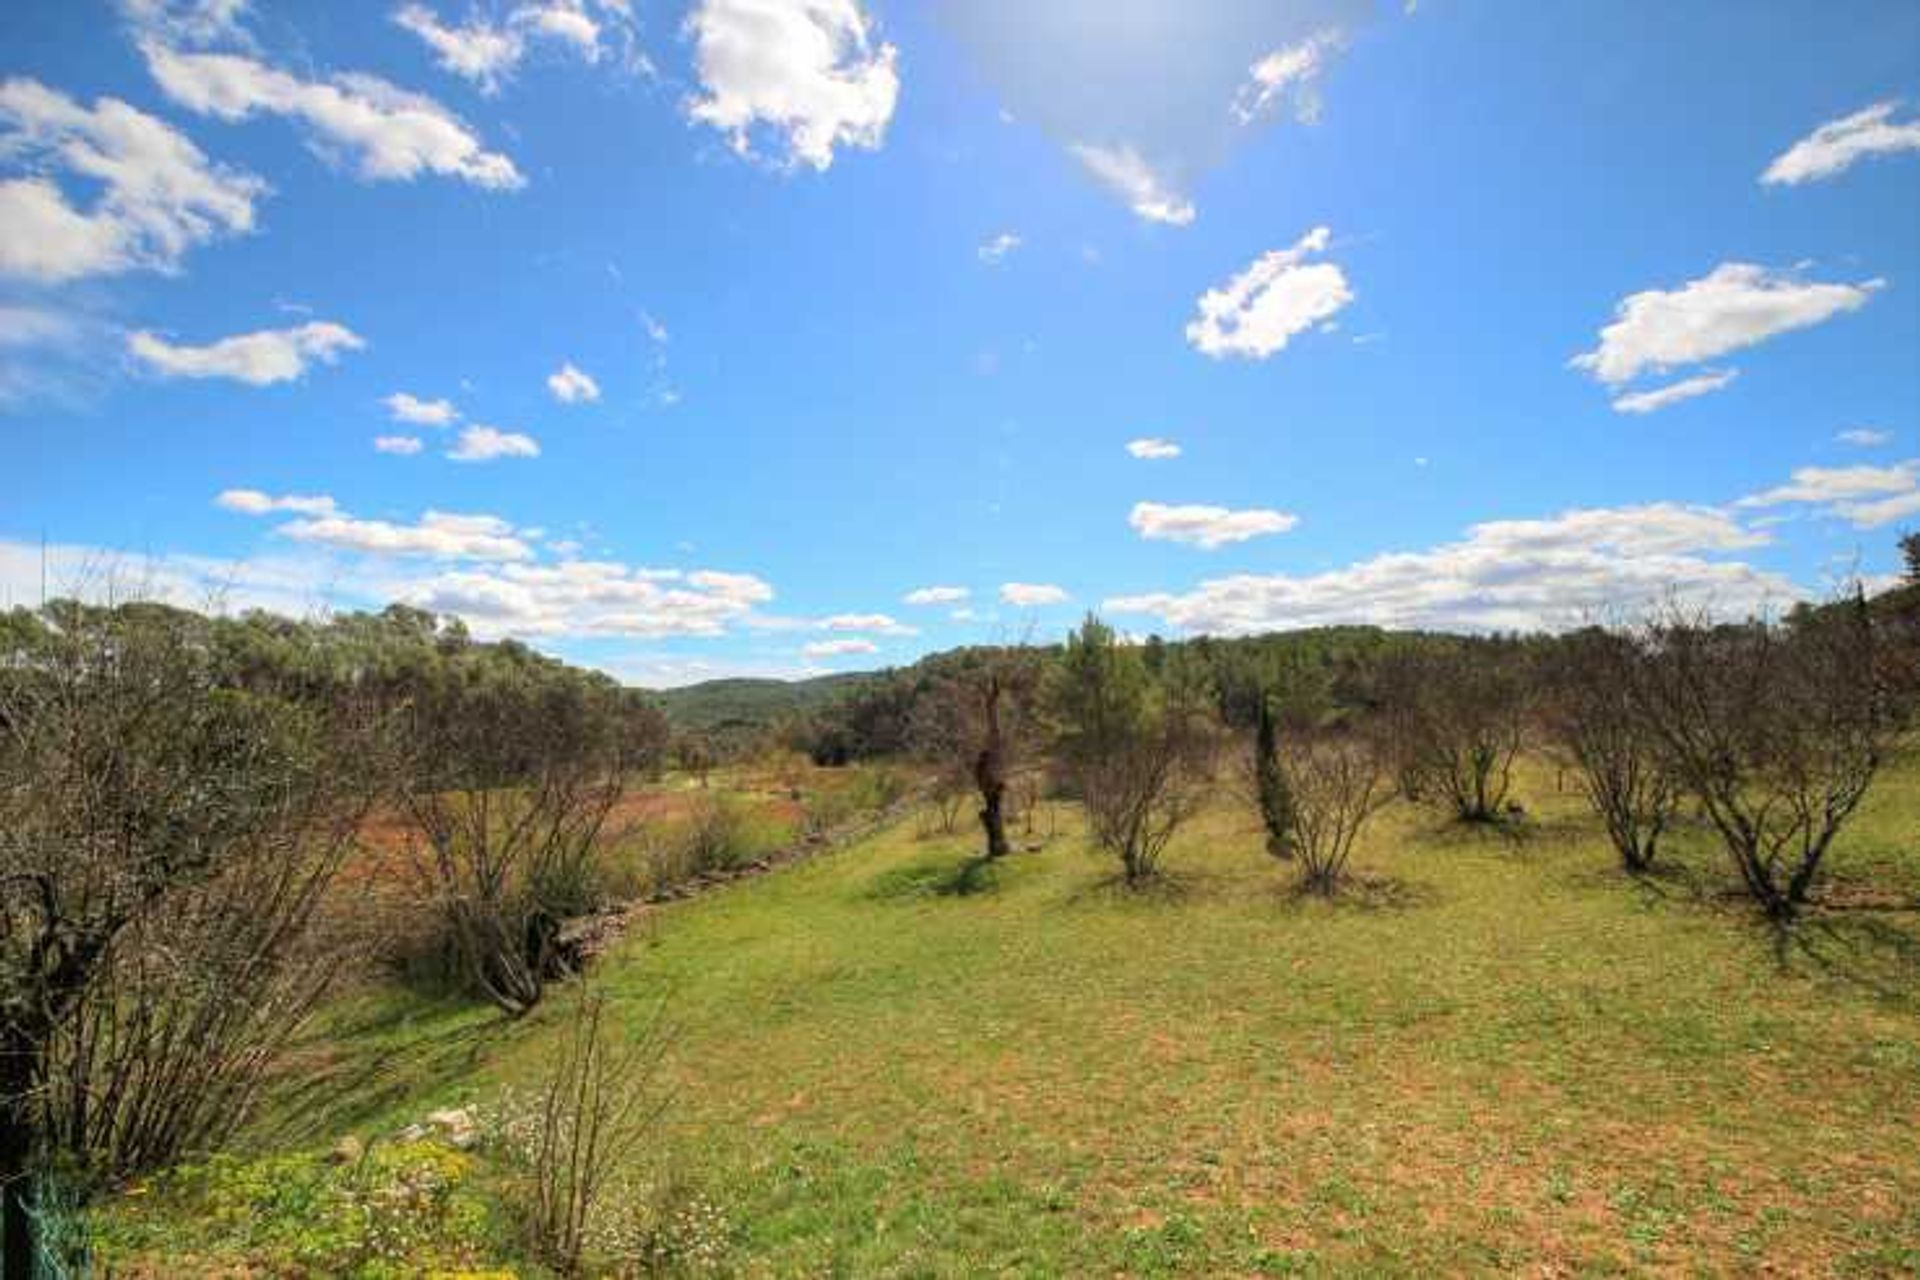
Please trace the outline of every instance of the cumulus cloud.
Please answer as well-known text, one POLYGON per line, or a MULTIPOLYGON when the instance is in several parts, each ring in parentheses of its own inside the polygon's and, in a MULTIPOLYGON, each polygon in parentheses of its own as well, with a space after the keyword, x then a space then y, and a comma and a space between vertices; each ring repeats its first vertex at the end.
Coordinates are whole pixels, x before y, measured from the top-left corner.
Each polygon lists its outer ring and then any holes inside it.
POLYGON ((889 615, 881 613, 865 614, 838 614, 821 619, 818 625, 825 630, 866 632, 889 635, 910 636, 918 634, 918 629, 900 622, 889 615))
POLYGON ((1573 359, 1572 364, 1612 387, 1648 372, 1657 373, 1723 356, 1783 333, 1806 328, 1864 306, 1885 282, 1876 278, 1854 284, 1805 281, 1794 272, 1741 263, 1723 263, 1707 275, 1672 290, 1647 290, 1627 296, 1616 308, 1616 319, 1600 331, 1598 347, 1573 359))
POLYGON ((1198 315, 1186 327, 1187 340, 1197 350, 1213 358, 1232 356, 1263 359, 1285 348, 1294 336, 1324 322, 1348 305, 1355 296, 1340 266, 1330 262, 1308 262, 1308 258, 1325 252, 1331 240, 1328 227, 1314 227, 1289 249, 1269 251, 1222 286, 1207 291, 1198 300, 1198 315))
POLYGON ((224 378, 259 387, 299 379, 313 363, 335 364, 342 352, 364 349, 366 342, 346 327, 332 322, 317 321, 286 329, 261 331, 225 338, 203 346, 177 345, 144 329, 128 335, 128 353, 161 377, 224 378))
POLYGON ((494 94, 510 79, 536 43, 545 41, 578 54, 588 62, 597 62, 604 52, 603 29, 611 21, 629 43, 632 36, 632 11, 626 0, 595 0, 591 12, 584 0, 549 0, 516 5, 501 22, 475 13, 459 25, 444 22, 428 5, 406 2, 393 12, 393 22, 420 38, 434 52, 439 67, 474 83, 485 94, 494 94))
POLYGON ((969 588, 957 586, 930 586, 915 589, 907 593, 903 598, 903 602, 910 605, 925 606, 957 603, 968 599, 971 593, 969 588))
POLYGON ((336 510, 335 499, 325 495, 302 495, 294 494, 274 496, 252 489, 229 489, 217 494, 215 504, 224 509, 251 515, 262 515, 277 512, 288 512, 314 516, 333 514, 336 510))
POLYGON ((1368 623, 1385 627, 1477 630, 1563 628, 1614 608, 1642 606, 1674 594, 1732 612, 1748 611, 1797 599, 1801 593, 1789 580, 1740 561, 1712 557, 1764 544, 1766 539, 1721 510, 1666 503, 1635 507, 1576 510, 1549 519, 1496 521, 1473 525, 1463 539, 1423 551, 1385 554, 1322 575, 1244 574, 1204 581, 1189 592, 1120 596, 1104 602, 1110 613, 1152 615, 1183 631, 1232 635, 1342 623, 1368 623))
POLYGON ((1792 471, 1789 483, 1739 499, 1735 507, 1753 508, 1792 504, 1833 505, 1842 510, 1848 503, 1863 499, 1908 493, 1916 489, 1916 475, 1920 473, 1920 460, 1909 460, 1890 466, 1863 465, 1833 468, 1810 466, 1792 471))
POLYGON ((997 265, 1022 244, 1020 235, 1010 232, 1002 232, 980 245, 977 250, 979 260, 989 265, 997 265))
POLYGON ((463 462, 485 462, 503 458, 540 456, 540 448, 536 440, 529 435, 501 430, 492 426, 473 424, 462 429, 455 444, 445 455, 451 460, 463 462))
POLYGON ((1126 450, 1133 458, 1147 460, 1164 460, 1180 457, 1182 452, 1181 446, 1170 440, 1157 437, 1147 437, 1132 440, 1127 443, 1126 450))
POLYGON ((771 598, 773 589, 754 575, 709 571, 689 573, 633 567, 613 562, 571 560, 549 565, 510 564, 450 572, 412 586, 405 595, 409 603, 438 612, 456 613, 486 634, 606 636, 714 636, 746 618, 755 602, 771 598))
POLYGON ((804 164, 822 172, 831 166, 836 147, 879 148, 900 92, 895 48, 890 44, 873 45, 871 24, 857 0, 700 0, 685 22, 695 44, 695 69, 702 89, 685 104, 690 119, 721 131, 737 154, 754 157, 756 131, 779 138, 777 162, 790 167, 804 164))
POLYGON ((387 409, 392 420, 409 424, 442 427, 452 424, 459 416, 455 406, 446 399, 425 400, 402 390, 383 397, 382 403, 387 409))
POLYGON ((1145 220, 1176 226, 1190 225, 1196 217, 1195 206, 1171 187, 1135 148, 1127 145, 1108 147, 1076 142, 1068 149, 1093 176, 1124 200, 1135 214, 1145 220))
POLYGON ((1633 414, 1647 414, 1680 402, 1708 394, 1726 387, 1738 377, 1738 369, 1728 369, 1707 372, 1652 389, 1618 396, 1612 402, 1612 408, 1617 412, 1633 414))
POLYGON ((1920 119, 1913 118, 1897 121, 1892 118, 1898 101, 1886 101, 1823 124, 1773 160, 1759 178, 1767 185, 1793 185, 1835 177, 1863 158, 1920 150, 1920 119))
POLYGON ((0 181, 0 274, 49 283, 140 269, 175 272, 187 250, 225 235, 244 234, 254 228, 254 201, 266 192, 265 183, 241 171, 213 163, 187 138, 162 121, 113 98, 99 98, 91 108, 30 78, 0 81, 0 166, 19 172, 0 181), (96 192, 83 208, 49 176, 63 172, 96 192))
POLYGON ((1339 50, 1343 37, 1337 29, 1322 30, 1297 43, 1274 50, 1252 65, 1246 82, 1238 89, 1230 110, 1241 125, 1251 124, 1291 98, 1295 118, 1302 123, 1313 123, 1319 118, 1321 103, 1317 83, 1330 56, 1339 50))
POLYGON ((1874 447, 1884 445, 1892 441, 1892 432, 1867 428, 1853 428, 1837 432, 1835 439, 1839 442, 1858 447, 1874 447))
POLYGON ((385 454, 405 456, 417 455, 424 449, 424 443, 419 437, 403 435, 383 435, 374 437, 373 444, 376 451, 385 454))
POLYGON ((139 33, 160 38, 169 44, 199 46, 220 43, 246 44, 250 41, 240 22, 251 6, 250 0, 119 0, 118 7, 130 26, 139 33))
POLYGON ((425 557, 438 560, 521 561, 534 558, 532 549, 507 521, 491 515, 447 513, 429 510, 414 524, 402 524, 376 519, 359 519, 345 513, 322 514, 290 521, 276 527, 275 533, 295 541, 369 555, 425 557))
POLYGON ((1070 597, 1064 589, 1056 585, 1010 582, 1001 585, 998 596, 1004 603, 1018 607, 1038 607, 1066 602, 1070 597))
POLYGON ((1231 510, 1223 507, 1206 505, 1170 505, 1152 502, 1139 502, 1132 508, 1128 523, 1143 539, 1169 541, 1197 546, 1209 550, 1261 536, 1287 532, 1299 524, 1297 515, 1266 509, 1231 510))
POLYGON ((854 638, 835 639, 811 642, 803 646, 802 653, 809 657, 826 657, 859 654, 870 654, 878 652, 878 646, 869 640, 854 638))
POLYGON ((569 404, 598 401, 602 395, 596 380, 569 362, 565 363, 545 380, 551 395, 559 402, 569 404))
POLYGON ((283 116, 306 127, 314 151, 369 180, 411 180, 423 173, 451 176, 492 191, 517 189, 525 183, 510 157, 486 149, 474 131, 435 100, 363 73, 341 73, 324 80, 306 80, 242 54, 181 52, 148 38, 140 44, 151 73, 169 98, 190 110, 231 122, 263 114, 283 116))
POLYGON ((392 16, 395 23, 418 37, 432 49, 441 68, 475 83, 483 93, 493 94, 518 65, 525 53, 525 42, 520 32, 477 16, 458 26, 443 24, 435 13, 424 4, 408 3, 395 10, 392 16))

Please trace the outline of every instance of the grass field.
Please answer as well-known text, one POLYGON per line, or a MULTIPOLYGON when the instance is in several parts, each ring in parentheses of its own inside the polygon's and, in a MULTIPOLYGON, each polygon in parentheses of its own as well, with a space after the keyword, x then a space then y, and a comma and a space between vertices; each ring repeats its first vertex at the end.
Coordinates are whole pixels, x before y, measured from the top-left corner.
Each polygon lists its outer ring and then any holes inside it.
MULTIPOLYGON (((1537 768, 1522 780, 1529 816, 1515 831, 1467 830, 1398 803, 1362 839, 1359 886, 1342 902, 1301 900, 1261 847, 1249 813, 1223 802, 1175 843, 1166 884, 1139 894, 1120 889, 1063 806, 1054 839, 983 873, 970 865, 973 835, 921 837, 910 819, 861 844, 654 913, 602 964, 597 978, 636 1025, 664 998, 676 1033, 667 1069, 678 1103, 639 1163, 680 1173, 725 1215, 724 1271, 748 1275, 1678 1273, 1889 1274, 1920 1269, 1920 761, 1885 776, 1832 859, 1831 901, 1783 944, 1737 899, 1709 834, 1681 832, 1669 872, 1641 885, 1623 876, 1579 803, 1537 768)), ((307 1151, 310 1168, 343 1132, 384 1133, 442 1103, 481 1099, 540 1070, 562 1015, 545 1008, 521 1024, 396 993, 372 993, 335 1009, 254 1137, 307 1151)), ((100 1221, 107 1254, 124 1267, 288 1265, 268 1227, 220 1225, 198 1183, 174 1182, 110 1205, 100 1221)), ((500 1226, 476 1210, 467 1266, 512 1260, 500 1226)))

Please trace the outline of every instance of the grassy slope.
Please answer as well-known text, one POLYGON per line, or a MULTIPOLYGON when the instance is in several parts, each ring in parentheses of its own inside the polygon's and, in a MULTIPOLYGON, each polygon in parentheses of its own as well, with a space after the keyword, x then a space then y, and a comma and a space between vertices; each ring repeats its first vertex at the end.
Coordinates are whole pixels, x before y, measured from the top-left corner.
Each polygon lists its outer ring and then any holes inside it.
MULTIPOLYGON (((1043 853, 1020 855, 971 894, 950 893, 971 839, 917 839, 909 823, 856 848, 668 910, 603 967, 602 979, 638 1019, 670 990, 679 1108, 654 1157, 684 1164, 727 1209, 736 1233, 732 1264, 745 1274, 1015 1274, 1196 1272, 1727 1269, 1768 1261, 1789 1271, 1920 1269, 1920 915, 1857 910, 1823 915, 1783 955, 1739 907, 1716 898, 1726 879, 1705 836, 1684 837, 1686 872, 1637 888, 1620 876, 1576 803, 1533 775, 1522 793, 1536 808, 1527 839, 1446 828, 1428 814, 1397 805, 1368 836, 1361 857, 1376 886, 1343 905, 1295 900, 1242 815, 1223 810, 1182 838, 1170 859, 1172 886, 1147 896, 1122 893, 1068 825, 1043 853)), ((412 1118, 427 1104, 532 1074, 551 1047, 550 1017, 505 1031, 470 1013, 422 1009, 331 1048, 332 1081, 357 1087, 322 1116, 328 1126, 412 1118)), ((1920 890, 1920 768, 1886 779, 1833 862, 1840 875, 1920 890)))

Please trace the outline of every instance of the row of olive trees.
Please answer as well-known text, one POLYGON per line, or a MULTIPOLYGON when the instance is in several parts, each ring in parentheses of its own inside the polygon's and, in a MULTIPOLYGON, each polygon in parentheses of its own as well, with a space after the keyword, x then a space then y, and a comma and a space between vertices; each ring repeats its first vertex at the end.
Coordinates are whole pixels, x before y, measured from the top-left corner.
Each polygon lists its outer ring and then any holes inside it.
POLYGON ((1747 892, 1772 919, 1791 920, 1806 904, 1827 854, 1913 717, 1913 646, 1910 622, 1880 615, 1858 594, 1853 600, 1798 611, 1784 622, 1720 625, 1674 612, 1629 631, 1588 630, 1568 638, 1554 651, 1545 703, 1550 738, 1575 771, 1627 870, 1640 873, 1652 867, 1660 838, 1682 802, 1691 802, 1717 833, 1747 892))
POLYGON ((1426 637, 1377 652, 1363 670, 1338 676, 1359 694, 1337 701, 1328 668, 1279 656, 1127 644, 1092 616, 1055 652, 977 650, 923 689, 914 717, 921 754, 975 784, 989 859, 1007 852, 1001 802, 1010 769, 1043 759, 1086 809, 1090 836, 1116 857, 1129 884, 1153 877, 1172 835, 1201 807, 1225 743, 1240 734, 1243 778, 1273 855, 1299 865, 1303 887, 1323 895, 1336 891, 1363 826, 1394 795, 1437 807, 1461 822, 1508 822, 1523 813, 1513 794, 1516 764, 1527 747, 1544 749, 1578 780, 1627 871, 1645 872, 1684 805, 1698 811, 1718 834, 1745 888, 1772 918, 1789 919, 1804 906, 1833 840, 1853 813, 1913 712, 1914 631, 1910 618, 1854 600, 1797 610, 1784 621, 1718 625, 1673 611, 1634 628, 1590 628, 1552 639, 1426 637))

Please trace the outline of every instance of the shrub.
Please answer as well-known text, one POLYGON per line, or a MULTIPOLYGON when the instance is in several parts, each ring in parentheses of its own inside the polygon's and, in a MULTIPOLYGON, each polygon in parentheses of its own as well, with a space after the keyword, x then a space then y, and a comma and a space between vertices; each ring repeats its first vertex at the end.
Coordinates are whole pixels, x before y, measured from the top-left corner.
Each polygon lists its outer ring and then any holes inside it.
POLYGON ((530 1094, 505 1094, 490 1118, 488 1136, 515 1172, 520 1207, 533 1244, 542 1258, 564 1274, 579 1274, 592 1225, 600 1220, 619 1165, 634 1160, 638 1146, 666 1107, 651 1086, 664 1043, 658 1011, 636 1036, 622 1041, 608 1016, 605 998, 596 991, 582 991, 572 1005, 557 1056, 544 1080, 530 1094))

